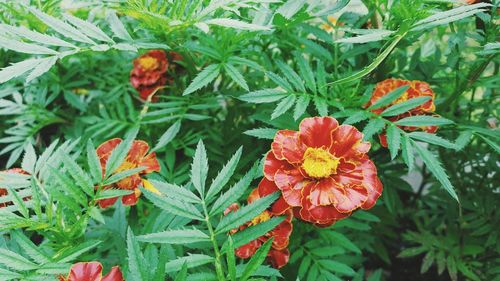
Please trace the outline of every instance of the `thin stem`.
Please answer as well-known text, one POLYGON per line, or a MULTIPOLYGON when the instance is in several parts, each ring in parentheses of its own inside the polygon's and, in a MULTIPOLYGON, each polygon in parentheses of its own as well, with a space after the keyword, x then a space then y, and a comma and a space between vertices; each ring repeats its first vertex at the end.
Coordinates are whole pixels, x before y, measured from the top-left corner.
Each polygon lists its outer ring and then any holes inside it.
POLYGON ((202 200, 202 204, 205 217, 205 221, 210 235, 210 239, 212 242, 213 247, 215 255, 215 265, 217 276, 219 281, 226 281, 222 267, 220 250, 217 242, 213 228, 211 224, 210 219, 206 205, 205 200, 202 200))

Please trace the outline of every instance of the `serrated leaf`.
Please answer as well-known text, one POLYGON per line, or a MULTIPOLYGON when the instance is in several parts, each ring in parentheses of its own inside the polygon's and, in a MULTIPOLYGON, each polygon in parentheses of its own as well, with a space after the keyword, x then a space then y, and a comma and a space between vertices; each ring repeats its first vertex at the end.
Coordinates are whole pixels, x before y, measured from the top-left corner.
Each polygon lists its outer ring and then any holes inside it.
POLYGON ((26 80, 27 83, 39 77, 49 71, 52 66, 57 62, 58 58, 57 56, 50 56, 52 57, 48 57, 41 59, 41 60, 37 66, 33 69, 27 77, 26 80))
POLYGON ((87 195, 92 196, 94 195, 94 188, 92 180, 90 176, 70 157, 64 153, 61 153, 61 156, 64 162, 65 167, 68 169, 69 173, 76 183, 87 195))
POLYGON ((420 116, 412 116, 408 117, 398 120, 394 123, 399 126, 412 126, 416 127, 427 126, 441 126, 445 125, 454 124, 454 122, 448 119, 441 117, 440 117, 422 115, 420 116))
POLYGON ((427 96, 423 97, 421 97, 413 98, 401 103, 395 104, 384 110, 381 114, 381 116, 387 117, 392 116, 394 116, 407 112, 412 109, 421 105, 431 99, 431 97, 427 96))
POLYGON ((404 85, 402 86, 397 88, 391 91, 390 92, 379 99, 373 104, 369 107, 366 109, 371 110, 378 109, 390 104, 390 103, 398 98, 409 89, 410 85, 404 85))
POLYGON ((133 190, 113 189, 103 189, 96 195, 94 199, 96 200, 100 200, 105 199, 112 198, 129 195, 135 192, 133 190))
POLYGON ((413 170, 414 166, 414 156, 413 145, 409 137, 405 134, 403 134, 402 137, 402 144, 401 146, 403 159, 407 166, 409 171, 413 170))
POLYGON ((141 190, 144 194, 153 204, 162 209, 172 214, 192 219, 199 220, 204 220, 204 218, 200 212, 191 204, 173 199, 165 196, 161 196, 151 192, 151 191, 141 188, 141 190))
POLYGON ((279 197, 279 193, 274 193, 259 199, 250 204, 245 206, 238 210, 230 213, 222 218, 217 227, 215 231, 217 234, 225 232, 238 227, 243 224, 251 220, 261 213, 267 208, 279 197))
POLYGON ((37 45, 35 44, 27 43, 10 39, 0 36, 0 47, 22 53, 31 54, 51 55, 55 55, 59 54, 58 52, 46 47, 37 45))
POLYGON ((16 279, 17 280, 21 278, 22 276, 21 274, 7 270, 7 269, 0 268, 0 280, 3 281, 7 281, 16 279))
POLYGON ((228 182, 232 176, 236 168, 241 156, 242 152, 242 147, 240 147, 218 174, 212 182, 205 198, 207 202, 211 202, 211 199, 217 195, 228 182))
POLYGON ((244 134, 262 139, 270 139, 272 140, 276 134, 278 130, 277 129, 267 128, 255 128, 257 129, 253 129, 245 131, 244 134))
POLYGON ((231 281, 236 281, 236 269, 235 252, 234 254, 235 248, 233 242, 233 240, 231 236, 229 236, 227 242, 228 240, 228 250, 226 253, 227 259, 228 273, 230 280, 231 281))
POLYGON ((111 29, 116 37, 126 41, 131 41, 133 40, 123 24, 117 16, 115 11, 111 10, 107 10, 106 17, 108 21, 110 24, 111 29))
POLYGON ((298 120, 305 112, 310 103, 310 99, 308 95, 302 95, 297 99, 293 115, 294 120, 298 120))
POLYGON ((224 63, 224 68, 229 77, 241 87, 247 91, 249 90, 249 89, 248 85, 243 76, 234 66, 228 63, 226 63, 225 65, 224 63))
POLYGON ((337 261, 322 259, 324 260, 319 260, 319 263, 326 268, 330 269, 331 271, 346 275, 351 276, 355 275, 355 271, 349 266, 346 264, 337 261))
POLYGON ((275 238, 271 238, 266 241, 255 253, 251 258, 249 262, 246 265, 241 277, 240 278, 241 281, 246 281, 258 268, 263 262, 265 259, 272 245, 273 239, 275 238))
POLYGON ((7 192, 8 190, 8 195, 12 200, 12 201, 17 208, 19 212, 23 215, 23 217, 28 219, 29 217, 29 211, 24 201, 18 193, 17 191, 12 188, 8 187, 6 187, 7 192))
POLYGON ((272 120, 282 115, 287 111, 294 105, 296 97, 294 96, 296 95, 289 95, 289 96, 281 100, 276 107, 271 116, 271 120, 272 120))
POLYGON ((204 198, 205 190, 205 185, 207 177, 208 171, 208 160, 205 147, 202 140, 200 139, 197 146, 191 167, 191 181, 198 192, 204 198))
POLYGON ((11 233, 12 237, 16 242, 28 256, 36 262, 41 264, 46 263, 48 263, 50 259, 48 255, 44 253, 42 249, 38 248, 33 242, 24 235, 21 231, 18 230, 11 233))
POLYGON ((459 200, 453 186, 449 180, 448 176, 446 173, 437 157, 436 157, 430 152, 428 150, 417 144, 414 146, 420 156, 427 167, 439 181, 447 192, 458 202, 459 200))
POLYGON ((351 125, 362 121, 367 119, 370 118, 371 114, 365 111, 358 111, 353 114, 349 114, 351 115, 342 123, 351 125))
POLYGON ((201 199, 196 195, 188 189, 172 184, 155 180, 150 180, 151 184, 162 194, 166 196, 177 200, 184 201, 190 203, 200 203, 201 199))
POLYGON ((388 145, 389 151, 390 149, 391 160, 395 159, 398 153, 400 146, 401 142, 401 138, 400 129, 393 125, 391 125, 387 127, 386 133, 388 145))
POLYGON ((186 281, 187 279, 187 264, 185 261, 181 269, 177 275, 176 276, 174 280, 175 281, 186 281))
POLYGON ((75 28, 61 20, 47 14, 32 7, 28 7, 29 10, 44 23, 50 27, 54 30, 63 35, 76 41, 96 45, 93 41, 81 32, 75 28))
POLYGON ((253 226, 248 227, 241 231, 239 231, 232 235, 233 245, 236 249, 264 235, 273 229, 278 225, 285 220, 286 216, 281 216, 279 217, 274 217, 266 221, 253 226))
POLYGON ((21 168, 31 174, 34 174, 34 170, 37 158, 36 155, 35 151, 32 145, 28 142, 28 144, 24 147, 25 153, 21 164, 21 168))
POLYGON ((12 26, 4 24, 0 24, 0 28, 2 28, 18 36, 23 37, 34 42, 46 45, 57 46, 76 48, 73 44, 69 43, 58 38, 30 30, 23 26, 12 26))
POLYGON ((153 151, 157 151, 157 150, 162 148, 172 141, 178 133, 180 130, 181 126, 181 122, 177 121, 168 128, 165 132, 159 139, 156 145, 152 150, 153 151))
POLYGON ((235 202, 243 195, 253 179, 255 173, 255 169, 252 169, 242 178, 233 186, 216 200, 211 208, 210 215, 214 215, 222 212, 231 204, 235 202))
POLYGON ((281 6, 280 6, 276 12, 284 16, 285 18, 290 19, 301 9, 306 2, 306 0, 288 0, 281 6))
POLYGON ((316 82, 314 77, 314 73, 308 62, 305 59, 302 54, 298 53, 296 54, 297 62, 297 63, 299 67, 299 72, 304 79, 307 87, 314 93, 317 93, 316 82))
POLYGON ((0 83, 3 83, 8 81, 14 78, 18 77, 35 68, 44 60, 42 59, 28 59, 23 61, 11 64, 10 66, 5 67, 0 70, 0 83))
POLYGON ((132 231, 129 226, 127 233, 127 248, 128 262, 129 270, 134 280, 143 281, 148 280, 146 270, 145 261, 141 251, 138 243, 132 231))
POLYGON ((89 22, 76 17, 69 14, 63 14, 63 18, 72 24, 76 27, 83 33, 88 36, 98 40, 110 43, 114 43, 114 41, 108 36, 99 28, 95 25, 89 22))
POLYGON ((266 76, 268 77, 275 83, 280 87, 288 92, 293 92, 293 88, 291 84, 285 79, 278 75, 272 72, 266 72, 266 76))
POLYGON ((125 140, 121 141, 113 150, 106 163, 105 174, 105 178, 108 178, 123 162, 127 156, 129 152, 133 142, 138 132, 138 129, 133 129, 128 135, 125 140))
POLYGON ((95 183, 98 183, 102 181, 102 171, 100 161, 93 143, 91 139, 89 139, 87 143, 86 149, 87 155, 87 161, 89 168, 90 172, 95 183))
POLYGON ((214 259, 213 257, 202 254, 192 254, 187 256, 178 258, 174 260, 167 262, 165 268, 166 266, 166 271, 167 273, 176 272, 180 270, 185 263, 189 269, 195 267, 209 263, 211 263, 214 259))
POLYGON ((357 36, 346 38, 342 38, 335 41, 335 43, 346 43, 359 44, 363 43, 380 41, 385 39, 389 36, 395 33, 393 32, 395 31, 387 30, 374 29, 367 31, 368 33, 357 36))
POLYGON ((204 22, 205 23, 209 25, 216 25, 226 27, 243 30, 256 31, 266 31, 271 30, 271 28, 267 26, 258 25, 256 24, 248 23, 233 19, 227 18, 214 18, 216 19, 211 19, 204 22))
POLYGON ((203 69, 193 80, 189 86, 187 87, 183 93, 183 95, 187 95, 192 93, 201 88, 207 85, 211 82, 219 75, 220 71, 220 65, 218 64, 211 64, 203 69))
POLYGON ((36 269, 39 266, 22 256, 16 253, 3 248, 0 248, 0 264, 2 264, 7 267, 19 271, 24 271, 36 269))
POLYGON ((210 241, 209 236, 203 232, 199 230, 195 229, 189 230, 167 230, 162 232, 154 233, 138 236, 137 235, 137 240, 143 242, 155 243, 174 244, 185 244, 210 241))
POLYGON ((318 97, 314 97, 314 104, 320 116, 328 116, 328 106, 326 102, 323 98, 318 97))
POLYGON ((419 21, 414 24, 411 30, 416 31, 422 30, 440 25, 442 25, 465 18, 480 12, 485 11, 481 8, 485 8, 491 6, 491 4, 485 3, 476 3, 478 4, 466 5, 462 6, 446 11, 436 13, 426 18, 419 21))
POLYGON ((446 148, 454 149, 456 148, 455 144, 434 134, 432 134, 424 132, 412 132, 408 134, 409 137, 416 140, 425 142, 445 147, 446 148))
POLYGON ((277 66, 278 66, 281 71, 292 85, 293 85, 296 90, 302 92, 306 92, 302 79, 289 65, 281 61, 276 61, 277 66))
POLYGON ((54 255, 53 259, 52 259, 54 262, 63 263, 74 261, 76 258, 94 248, 98 246, 103 241, 90 240, 82 243, 80 243, 74 246, 68 247, 54 255))
POLYGON ((375 118, 375 119, 370 120, 363 130, 363 134, 364 136, 363 140, 368 140, 375 134, 383 130, 385 126, 385 122, 383 119, 379 118, 375 118))
POLYGON ((123 179, 138 173, 148 168, 146 167, 143 166, 135 168, 126 170, 116 173, 112 175, 104 181, 103 185, 109 185, 119 181, 123 179))
POLYGON ((285 93, 280 89, 264 89, 245 94, 238 97, 237 98, 243 101, 249 102, 252 103, 268 103, 277 101, 289 95, 285 93))

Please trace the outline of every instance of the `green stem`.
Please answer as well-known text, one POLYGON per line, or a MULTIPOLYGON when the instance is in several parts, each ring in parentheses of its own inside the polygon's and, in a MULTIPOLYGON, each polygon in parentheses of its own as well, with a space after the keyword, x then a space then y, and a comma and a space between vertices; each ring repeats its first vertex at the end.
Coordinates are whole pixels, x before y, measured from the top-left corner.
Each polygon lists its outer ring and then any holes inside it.
POLYGON ((210 239, 212 243, 215 255, 215 266, 218 280, 221 281, 226 281, 222 267, 220 250, 217 242, 213 228, 211 224, 210 219, 206 205, 205 201, 203 200, 202 199, 202 204, 205 217, 205 222, 206 222, 210 237, 210 239))

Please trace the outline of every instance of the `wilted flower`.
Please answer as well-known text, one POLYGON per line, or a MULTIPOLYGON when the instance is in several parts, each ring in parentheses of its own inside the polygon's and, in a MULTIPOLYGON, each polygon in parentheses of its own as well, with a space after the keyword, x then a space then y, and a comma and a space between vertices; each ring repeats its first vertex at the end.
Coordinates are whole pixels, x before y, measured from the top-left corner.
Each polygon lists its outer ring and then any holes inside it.
POLYGON ((67 277, 59 276, 59 281, 123 281, 125 280, 119 267, 115 266, 111 270, 108 274, 103 277, 102 274, 102 267, 101 263, 97 262, 81 262, 75 264, 71 267, 70 271, 67 277))
POLYGON ((285 130, 278 131, 272 144, 272 149, 267 155, 264 167, 265 177, 270 181, 274 182, 288 205, 294 208, 294 215, 302 220, 313 223, 319 226, 328 226, 338 220, 346 217, 359 208, 368 209, 374 206, 382 191, 382 185, 377 175, 377 170, 374 164, 368 157, 367 153, 370 148, 370 143, 362 141, 363 135, 355 127, 348 125, 339 125, 336 119, 329 117, 315 117, 303 119, 299 126, 299 131, 285 130))
MULTIPOLYGON (((263 222, 267 221, 275 216, 284 215, 286 216, 285 220, 276 226, 275 228, 264 235, 234 250, 237 257, 245 259, 254 255, 255 253, 268 239, 273 238, 272 244, 267 256, 267 260, 276 268, 280 268, 287 264, 289 259, 290 254, 288 248, 289 240, 293 227, 291 222, 292 218, 292 212, 287 204, 280 197, 270 208, 240 227, 239 229, 235 229, 230 232, 232 234, 263 222)), ((251 192, 248 198, 248 204, 279 190, 274 184, 274 183, 263 178, 258 187, 251 192)), ((236 204, 233 204, 228 207, 224 213, 226 215, 230 212, 235 211, 240 207, 236 204)))
MULTIPOLYGON (((11 168, 13 169, 9 169, 2 172, 6 173, 10 173, 19 174, 29 175, 29 173, 20 168, 11 168)), ((7 189, 3 188, 0 188, 0 197, 2 197, 8 195, 8 193, 7 189)), ((7 206, 12 205, 12 202, 5 202, 1 203, 0 201, 0 208, 6 207, 7 206)), ((25 200, 25 201, 30 199, 30 197, 26 197, 22 199, 25 200)))
POLYGON ((171 82, 171 79, 168 79, 166 71, 175 69, 175 65, 171 62, 180 61, 183 59, 181 55, 175 52, 169 52, 168 54, 162 50, 152 50, 134 60, 134 66, 130 74, 130 81, 133 87, 139 92, 140 96, 143 100, 147 100, 151 94, 152 94, 159 88, 163 86, 168 82, 171 82))
MULTIPOLYGON (((141 140, 134 140, 128 153, 124 161, 117 169, 114 173, 117 173, 140 167, 145 167, 145 170, 127 177, 110 186, 106 186, 105 189, 116 187, 117 189, 132 190, 135 192, 133 193, 122 197, 122 203, 125 205, 135 205, 141 193, 139 188, 141 185, 145 188, 154 192, 159 193, 148 180, 142 179, 142 175, 154 172, 160 172, 160 167, 155 152, 148 154, 149 149, 149 145, 145 142, 141 140)), ((103 176, 104 176, 107 161, 113 150, 117 146, 123 141, 119 138, 114 138, 105 142, 98 147, 96 151, 100 160, 103 176)), ((99 200, 100 207, 105 208, 111 206, 117 201, 118 197, 99 200)))
MULTIPOLYGON (((430 99, 422 104, 404 113, 391 117, 386 118, 393 122, 410 116, 427 115, 431 115, 435 112, 434 97, 435 95, 428 83, 420 81, 412 81, 397 79, 387 79, 378 83, 377 83, 370 100, 364 107, 369 107, 380 99, 394 90, 400 87, 408 85, 409 87, 407 91, 388 105, 383 107, 371 110, 374 114, 380 114, 387 108, 393 105, 398 104, 417 97, 430 97, 430 99)), ((422 130, 431 133, 436 132, 437 128, 436 126, 424 126, 420 127, 404 126, 399 127, 406 131, 422 130)), ((379 134, 380 141, 382 146, 387 147, 387 142, 386 133, 379 134)))

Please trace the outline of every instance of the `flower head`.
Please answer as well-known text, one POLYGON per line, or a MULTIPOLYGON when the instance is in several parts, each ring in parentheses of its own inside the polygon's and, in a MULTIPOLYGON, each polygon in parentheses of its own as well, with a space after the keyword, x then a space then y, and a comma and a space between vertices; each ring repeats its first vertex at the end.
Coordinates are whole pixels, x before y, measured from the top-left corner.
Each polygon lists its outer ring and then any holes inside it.
MULTIPOLYGON (((229 233, 233 234, 246 228, 252 226, 265 222, 276 216, 285 215, 286 219, 266 234, 246 244, 235 249, 236 256, 245 259, 251 257, 268 239, 273 238, 272 244, 267 256, 267 260, 276 268, 280 268, 287 264, 289 259, 290 254, 287 248, 289 243, 289 238, 293 228, 291 221, 292 217, 292 212, 288 205, 280 198, 269 208, 242 226, 238 229, 234 229, 229 233)), ((263 178, 258 187, 251 192, 247 200, 251 203, 278 190, 275 184, 267 179, 263 178)), ((226 215, 230 212, 235 211, 240 207, 236 204, 231 204, 224 213, 226 215)))
POLYGON ((175 52, 171 52, 167 53, 162 50, 152 50, 137 58, 133 62, 134 66, 130 74, 130 81, 133 87, 140 93, 140 97, 145 100, 159 88, 163 86, 168 82, 172 82, 170 78, 168 80, 166 72, 173 69, 177 66, 171 62, 181 61, 183 59, 181 55, 175 52))
MULTIPOLYGON (((430 97, 430 99, 422 104, 404 113, 389 118, 387 119, 393 122, 407 117, 421 115, 431 115, 434 113, 435 109, 434 99, 435 95, 428 83, 420 81, 412 81, 397 79, 387 79, 377 84, 373 92, 370 100, 364 107, 368 107, 377 102, 381 98, 400 87, 408 85, 409 87, 407 91, 388 105, 383 107, 371 110, 374 114, 380 114, 387 108, 393 105, 401 103, 413 98, 424 97, 430 97)), ((432 134, 437 130, 437 126, 425 126, 421 127, 403 126, 401 128, 406 131, 422 130, 432 134)), ((382 146, 387 147, 387 142, 386 133, 379 134, 380 141, 382 146)))
MULTIPOLYGON (((5 173, 18 174, 29 175, 29 173, 20 168, 14 168, 10 169, 3 171, 5 173)), ((8 195, 8 193, 7 189, 3 188, 0 188, 0 197, 2 197, 8 195)), ((11 203, 13 202, 0 202, 0 208, 6 207, 13 204, 11 203)), ((28 200, 32 197, 26 197, 22 199, 25 201, 28 200)))
POLYGON ((348 125, 339 125, 336 119, 329 117, 304 118, 300 125, 299 131, 283 130, 278 131, 273 141, 271 151, 267 154, 264 166, 264 173, 266 180, 274 183, 281 192, 284 202, 292 208, 296 217, 319 226, 328 226, 340 219, 347 217, 358 208, 369 209, 375 204, 382 191, 382 185, 377 175, 376 167, 366 154, 370 148, 370 143, 362 141, 363 135, 355 127, 348 125))
POLYGON ((101 263, 97 262, 81 262, 75 264, 71 267, 70 271, 67 277, 59 276, 59 281, 123 281, 125 280, 119 267, 115 266, 111 270, 108 274, 103 277, 102 274, 102 267, 101 263))
MULTIPOLYGON (((120 189, 129 190, 133 190, 133 193, 122 197, 122 203, 125 205, 135 205, 141 193, 139 188, 141 185, 145 188, 154 192, 158 192, 149 181, 142 178, 142 175, 154 172, 160 172, 160 167, 158 161, 154 152, 147 154, 149 150, 149 146, 146 142, 139 140, 134 140, 128 153, 124 161, 117 169, 114 173, 118 173, 127 170, 140 167, 146 167, 146 169, 138 173, 132 175, 120 180, 112 186, 108 186, 104 188, 110 188, 114 187, 120 189)), ((99 157, 102 171, 104 176, 107 161, 112 152, 122 141, 122 139, 115 138, 105 142, 98 147, 96 151, 99 157)), ((118 197, 112 198, 99 200, 99 204, 101 208, 105 208, 111 206, 117 201, 118 197)))

